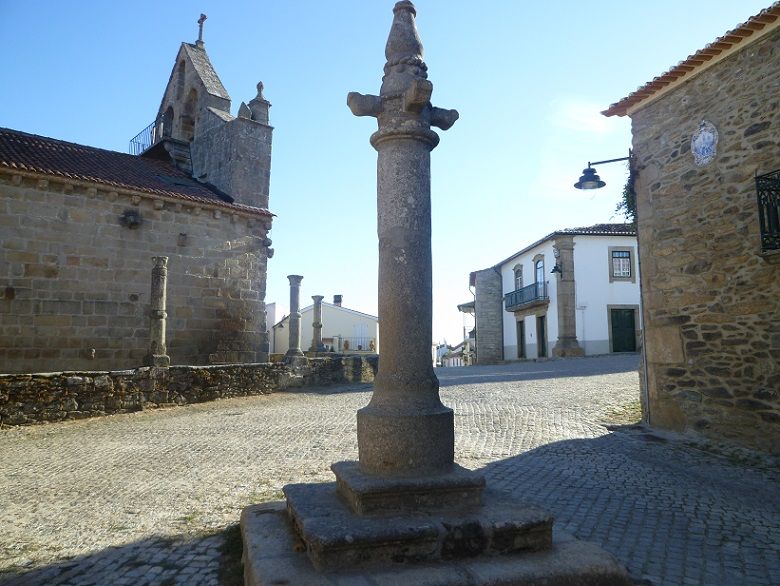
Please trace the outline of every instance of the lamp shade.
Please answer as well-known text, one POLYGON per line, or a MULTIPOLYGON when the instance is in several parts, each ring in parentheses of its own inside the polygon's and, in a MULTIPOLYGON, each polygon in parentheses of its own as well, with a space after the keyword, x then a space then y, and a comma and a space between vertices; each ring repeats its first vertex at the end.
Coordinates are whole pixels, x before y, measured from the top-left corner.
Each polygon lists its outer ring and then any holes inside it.
POLYGON ((574 187, 578 189, 596 189, 606 186, 605 182, 601 181, 594 168, 589 166, 583 170, 583 175, 580 177, 578 182, 574 184, 574 187))

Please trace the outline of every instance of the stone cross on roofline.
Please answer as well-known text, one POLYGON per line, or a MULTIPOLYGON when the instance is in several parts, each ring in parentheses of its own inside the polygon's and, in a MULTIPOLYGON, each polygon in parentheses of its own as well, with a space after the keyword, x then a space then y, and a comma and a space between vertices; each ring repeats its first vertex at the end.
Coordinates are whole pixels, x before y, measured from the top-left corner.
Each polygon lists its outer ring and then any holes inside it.
POLYGON ((204 22, 205 22, 207 18, 206 14, 201 13, 200 17, 197 22, 198 22, 199 28, 199 34, 198 38, 197 43, 199 46, 203 44, 203 30, 204 22))

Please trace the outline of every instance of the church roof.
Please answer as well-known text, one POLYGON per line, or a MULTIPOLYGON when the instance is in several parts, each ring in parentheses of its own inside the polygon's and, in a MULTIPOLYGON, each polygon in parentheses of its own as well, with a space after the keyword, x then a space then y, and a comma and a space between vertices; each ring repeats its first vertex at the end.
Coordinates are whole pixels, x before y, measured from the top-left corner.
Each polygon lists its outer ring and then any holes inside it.
POLYGON ((780 2, 774 2, 771 6, 758 13, 692 55, 681 61, 662 75, 654 78, 601 113, 606 116, 624 116, 631 113, 642 104, 661 96, 669 89, 685 82, 708 67, 763 36, 780 25, 780 2))
POLYGON ((212 95, 229 100, 231 99, 211 63, 209 58, 204 48, 190 43, 182 43, 183 48, 187 53, 196 71, 203 82, 207 92, 212 95))
POLYGON ((230 197, 213 187, 199 182, 166 161, 136 156, 58 140, 0 127, 0 168, 49 175, 68 180, 94 182, 109 186, 219 206, 266 216, 273 215, 267 210, 234 203, 230 197))

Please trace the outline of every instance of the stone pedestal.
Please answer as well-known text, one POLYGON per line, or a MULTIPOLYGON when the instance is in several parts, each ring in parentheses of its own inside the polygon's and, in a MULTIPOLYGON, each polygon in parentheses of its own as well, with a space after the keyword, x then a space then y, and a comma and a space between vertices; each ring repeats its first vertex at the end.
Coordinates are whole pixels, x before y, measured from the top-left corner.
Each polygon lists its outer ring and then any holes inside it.
POLYGON ((378 129, 370 139, 378 154, 379 319, 382 337, 382 352, 371 402, 357 413, 358 461, 333 463, 336 483, 286 485, 286 510, 272 504, 250 508, 242 516, 246 584, 397 584, 410 585, 501 584, 631 584, 617 562, 599 549, 580 544, 554 546, 551 518, 545 511, 504 494, 486 490, 484 476, 454 465, 454 413, 440 402, 438 382, 429 356, 432 328, 430 153, 440 139, 430 126, 446 130, 458 119, 458 112, 433 107, 430 102, 432 90, 415 25, 415 8, 409 1, 397 2, 385 53, 387 58, 380 96, 349 93, 348 104, 355 115, 377 117, 378 129), (544 552, 534 561, 527 561, 526 554, 544 552))

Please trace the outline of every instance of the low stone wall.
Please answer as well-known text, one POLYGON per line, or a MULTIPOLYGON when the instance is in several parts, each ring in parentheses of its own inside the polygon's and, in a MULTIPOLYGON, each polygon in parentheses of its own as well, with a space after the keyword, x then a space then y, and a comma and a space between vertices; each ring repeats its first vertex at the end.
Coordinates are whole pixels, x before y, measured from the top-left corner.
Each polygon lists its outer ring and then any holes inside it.
POLYGON ((262 363, 207 366, 172 366, 168 368, 145 367, 132 370, 45 373, 0 375, 0 424, 17 425, 91 417, 173 405, 183 405, 231 397, 266 394, 298 386, 321 386, 360 382, 372 382, 378 366, 378 356, 338 356, 310 359, 308 367, 294 370, 283 364, 262 363))

